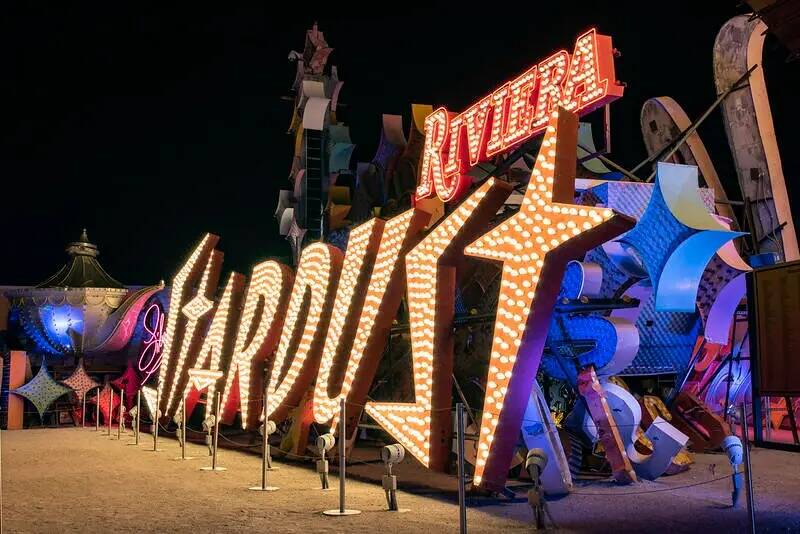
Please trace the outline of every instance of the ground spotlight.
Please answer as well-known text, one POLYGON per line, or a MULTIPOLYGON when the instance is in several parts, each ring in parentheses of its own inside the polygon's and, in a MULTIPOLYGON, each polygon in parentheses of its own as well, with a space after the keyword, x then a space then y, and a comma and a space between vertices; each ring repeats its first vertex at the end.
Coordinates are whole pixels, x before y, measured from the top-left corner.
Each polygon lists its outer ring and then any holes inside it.
POLYGON ((332 449, 336 443, 333 434, 328 433, 320 436, 317 439, 316 444, 320 454, 320 458, 317 462, 317 472, 319 473, 322 487, 325 490, 329 489, 329 480, 328 476, 329 470, 328 461, 325 456, 326 452, 332 449))
POLYGON ((385 492, 388 507, 390 511, 399 511, 396 495, 397 485, 397 478, 392 472, 393 465, 403 461, 405 454, 405 450, 403 446, 399 444, 394 444, 383 447, 381 451, 381 458, 385 465, 386 471, 383 477, 382 482, 383 488, 385 492))

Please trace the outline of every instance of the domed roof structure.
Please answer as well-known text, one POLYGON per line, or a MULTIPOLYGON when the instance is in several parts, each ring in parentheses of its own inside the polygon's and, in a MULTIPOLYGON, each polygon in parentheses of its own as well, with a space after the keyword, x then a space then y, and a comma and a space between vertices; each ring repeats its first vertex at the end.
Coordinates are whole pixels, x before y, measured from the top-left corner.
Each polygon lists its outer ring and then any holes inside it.
POLYGON ((71 258, 59 271, 49 278, 36 286, 37 288, 66 287, 78 288, 83 287, 124 289, 123 285, 108 274, 102 267, 97 259, 99 252, 97 246, 89 242, 86 229, 84 229, 78 241, 69 243, 65 250, 71 258))

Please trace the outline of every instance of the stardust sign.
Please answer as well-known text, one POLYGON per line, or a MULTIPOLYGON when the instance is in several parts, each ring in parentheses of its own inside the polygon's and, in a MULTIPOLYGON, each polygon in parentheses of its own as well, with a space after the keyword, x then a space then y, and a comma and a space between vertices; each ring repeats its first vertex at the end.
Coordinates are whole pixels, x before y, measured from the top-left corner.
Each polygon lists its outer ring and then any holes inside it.
POLYGON ((322 242, 304 248, 296 272, 272 260, 254 266, 248 285, 241 274, 232 273, 218 302, 214 302, 222 261, 215 235, 205 235, 174 278, 163 341, 163 362, 159 370, 160 408, 168 418, 176 412, 184 395, 192 389, 190 374, 205 369, 222 377, 207 387, 209 395, 221 386, 224 421, 230 422, 238 408, 245 428, 258 425, 262 392, 267 391, 269 419, 282 421, 312 387, 314 421, 336 428, 339 399, 348 403, 348 428, 354 428, 362 408, 426 467, 444 470, 451 446, 452 375, 454 354, 452 328, 457 271, 466 255, 500 263, 502 277, 482 415, 474 484, 502 490, 541 357, 552 312, 566 263, 633 227, 630 219, 606 209, 573 205, 578 114, 618 96, 622 89, 614 83, 610 39, 592 31, 579 38, 572 59, 564 51, 552 56, 463 113, 464 127, 451 127, 459 119, 437 109, 426 121, 426 149, 420 189, 454 198, 442 188, 462 188, 459 179, 446 181, 447 169, 462 169, 459 143, 445 143, 453 136, 466 136, 466 150, 480 160, 542 132, 544 139, 519 211, 494 228, 490 223, 513 189, 509 183, 490 177, 426 235, 423 231, 431 216, 416 208, 388 220, 374 219, 352 229, 346 252, 322 242), (367 402, 367 394, 405 290, 409 313, 414 383, 414 402, 367 402), (477 137, 477 150, 468 148, 477 137), (539 118, 541 100, 545 118, 539 118))

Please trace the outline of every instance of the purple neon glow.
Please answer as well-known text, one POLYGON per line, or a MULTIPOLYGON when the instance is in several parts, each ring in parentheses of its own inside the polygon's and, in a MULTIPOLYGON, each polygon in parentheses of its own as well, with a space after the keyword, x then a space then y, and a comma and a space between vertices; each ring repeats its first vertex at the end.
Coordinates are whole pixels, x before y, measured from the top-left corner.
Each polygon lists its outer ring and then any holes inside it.
POLYGON ((160 366, 162 358, 162 347, 163 343, 162 338, 164 327, 164 317, 160 307, 154 302, 147 310, 144 315, 143 324, 145 331, 150 336, 143 341, 143 348, 138 361, 138 370, 145 375, 142 383, 146 383, 150 376, 158 370, 160 366))

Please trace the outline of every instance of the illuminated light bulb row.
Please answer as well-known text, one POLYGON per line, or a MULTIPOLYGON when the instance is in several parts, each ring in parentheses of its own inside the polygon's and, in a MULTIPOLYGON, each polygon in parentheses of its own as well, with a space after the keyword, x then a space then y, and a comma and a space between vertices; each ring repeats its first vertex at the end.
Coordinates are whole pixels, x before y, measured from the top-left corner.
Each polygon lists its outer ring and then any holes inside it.
POLYGON ((596 31, 591 30, 577 39, 569 72, 569 76, 564 89, 563 107, 568 110, 572 110, 590 105, 606 94, 608 90, 608 79, 600 80, 598 48, 596 31))
MULTIPOLYGON (((176 401, 179 390, 183 385, 184 379, 184 373, 187 367, 192 367, 197 354, 191 349, 195 346, 195 337, 201 333, 200 324, 214 307, 214 301, 207 296, 213 295, 215 291, 222 261, 222 254, 216 250, 212 250, 205 267, 194 298, 181 308, 181 312, 187 319, 183 337, 179 351, 173 379, 169 385, 169 393, 166 398, 165 411, 165 416, 169 417, 173 415, 177 407, 176 401)), ((164 392, 162 387, 162 396, 164 392)))
MULTIPOLYGON (((210 369, 193 368, 187 371, 190 378, 190 383, 184 391, 183 397, 184 401, 192 386, 199 392, 209 387, 209 393, 207 398, 213 398, 213 387, 218 379, 223 375, 222 371, 210 369)), ((212 402, 206 402, 205 417, 209 416, 212 409, 212 402)))
MULTIPOLYGON (((340 345, 350 342, 356 319, 360 314, 363 318, 364 301, 360 300, 361 294, 366 294, 370 285, 376 283, 375 279, 370 280, 368 268, 374 257, 374 249, 384 229, 384 222, 377 219, 371 220, 352 229, 348 238, 348 243, 334 302, 333 309, 325 340, 314 392, 314 416, 318 423, 327 423, 339 409, 339 395, 329 398, 329 383, 336 356, 343 351, 340 345)), ((348 355, 350 360, 356 359, 356 366, 361 357, 361 352, 356 352, 357 347, 364 348, 357 343, 361 334, 357 333, 348 355)), ((342 392, 346 397, 349 386, 346 379, 341 386, 342 392)))
MULTIPOLYGON (((494 435, 501 418, 511 379, 536 298, 536 292, 547 253, 575 235, 594 227, 614 216, 611 210, 584 209, 569 205, 551 203, 557 145, 556 139, 557 111, 546 128, 545 137, 534 167, 520 210, 506 221, 465 248, 465 254, 504 262, 484 402, 475 472, 475 484, 480 484, 494 447, 499 446, 494 435)), ((514 443, 501 443, 499 447, 513 447, 514 443)))
POLYGON ((504 150, 503 136, 505 125, 507 103, 507 99, 509 92, 509 82, 494 91, 491 95, 491 106, 492 106, 490 135, 487 142, 486 151, 487 157, 491 157, 504 150))
POLYGON ((219 364, 223 361, 223 350, 231 350, 224 345, 230 337, 229 333, 234 329, 239 319, 238 306, 244 286, 244 276, 233 271, 230 276, 198 355, 195 368, 191 369, 189 373, 197 389, 201 390, 199 379, 194 377, 200 377, 207 388, 207 398, 205 416, 210 415, 213 408, 213 400, 216 390, 216 382, 223 374, 219 364))
MULTIPOLYGON (((242 428, 248 428, 250 390, 254 363, 271 353, 276 347, 282 324, 293 272, 287 267, 275 261, 269 260, 258 264, 253 269, 247 292, 243 313, 237 331, 233 354, 226 376, 221 402, 221 406, 226 406, 233 384, 234 378, 238 376, 242 428), (256 315, 259 307, 263 302, 260 315, 256 315)), ((258 397, 262 397, 263 391, 255 392, 258 397)))
POLYGON ((283 328, 273 364, 269 385, 269 398, 268 413, 273 414, 293 394, 300 388, 295 388, 307 359, 315 359, 322 348, 316 337, 321 337, 320 329, 325 327, 323 314, 329 315, 333 290, 342 262, 342 252, 335 247, 320 243, 314 243, 303 250, 297 271, 283 328), (301 317, 304 302, 309 291, 310 295, 306 315, 301 317), (292 346, 297 328, 301 331, 300 339, 296 348, 292 346), (284 375, 283 370, 289 357, 292 358, 284 375))
POLYGON ((165 331, 162 338, 163 342, 161 354, 161 364, 159 370, 159 382, 162 386, 158 404, 162 405, 162 400, 167 394, 166 381, 172 360, 172 356, 181 313, 180 303, 187 297, 191 288, 191 279, 196 271, 201 258, 206 258, 218 241, 218 237, 207 233, 191 253, 173 280, 170 296, 170 302, 177 304, 169 307, 165 331))
POLYGON ((416 193, 417 198, 425 198, 434 194, 434 181, 443 174, 442 156, 448 132, 449 117, 446 108, 439 108, 426 117, 424 125, 425 143, 423 149, 422 160, 419 173, 419 183, 416 193))
MULTIPOLYGON (((439 308, 447 308, 447 303, 452 301, 452 288, 446 287, 440 291, 439 284, 441 263, 450 246, 458 246, 455 240, 468 223, 484 223, 473 219, 473 215, 488 191, 495 187, 495 179, 489 179, 471 196, 437 226, 415 247, 406 256, 407 297, 409 313, 415 399, 415 403, 390 403, 368 402, 365 410, 424 465, 429 466, 431 459, 431 426, 434 416, 449 421, 448 406, 434 414, 433 400, 434 392, 434 369, 446 365, 452 365, 452 346, 449 350, 436 346, 444 341, 435 339, 439 308), (435 365, 435 356, 444 360, 435 365)), ((449 381, 446 388, 449 396, 449 381)), ((441 389, 443 384, 436 384, 441 389)))
POLYGON ((470 165, 476 165, 486 157, 485 153, 489 135, 488 120, 492 101, 491 96, 487 96, 471 107, 463 113, 466 134, 470 165))
POLYGON ((461 174, 468 166, 468 155, 465 151, 464 134, 463 130, 467 127, 464 114, 454 116, 449 119, 448 129, 449 131, 448 135, 449 143, 446 151, 447 155, 447 160, 443 167, 443 172, 438 176, 434 177, 445 183, 435 183, 436 190, 439 191, 439 187, 447 188, 444 192, 451 188, 450 180, 445 181, 442 177, 450 177, 461 174))
POLYGON ((339 421, 338 399, 344 397, 354 403, 363 404, 382 353, 386 337, 402 295, 403 269, 400 260, 419 238, 420 232, 429 219, 429 214, 416 210, 409 210, 387 221, 384 226, 365 299, 361 312, 338 396, 333 398, 328 397, 330 387, 326 381, 328 373, 321 369, 315 390, 314 412, 317 422, 325 423, 332 419, 331 431, 335 431, 339 421))
POLYGON ((503 143, 507 147, 513 145, 528 137, 533 126, 534 110, 531 101, 537 81, 537 67, 533 67, 509 84, 510 99, 503 143))
POLYGON ((535 117, 531 125, 532 131, 542 128, 550 119, 550 114, 556 109, 562 98, 562 86, 566 73, 566 68, 569 62, 569 57, 566 51, 560 51, 547 59, 538 66, 539 80, 539 88, 536 106, 535 117))

